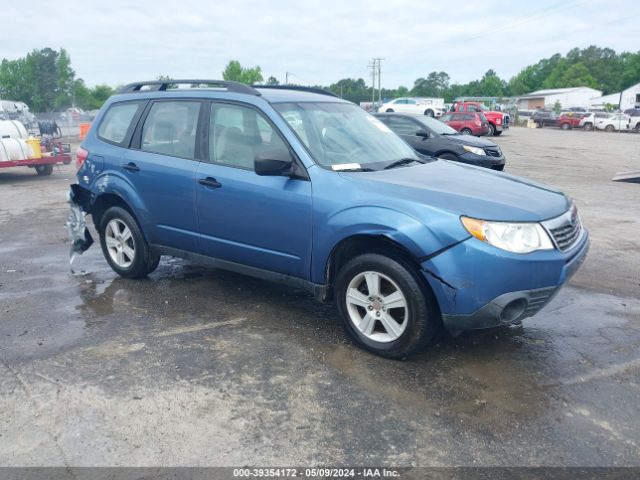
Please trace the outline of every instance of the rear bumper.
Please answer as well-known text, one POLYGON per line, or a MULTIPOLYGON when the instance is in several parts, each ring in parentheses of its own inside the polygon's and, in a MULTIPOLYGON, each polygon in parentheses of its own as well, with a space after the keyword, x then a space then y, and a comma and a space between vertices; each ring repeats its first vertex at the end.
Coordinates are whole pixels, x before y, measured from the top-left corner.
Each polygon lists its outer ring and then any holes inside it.
POLYGON ((546 305, 584 262, 589 248, 589 237, 586 231, 577 244, 569 254, 557 251, 542 251, 524 255, 512 254, 497 249, 472 238, 422 264, 424 274, 438 301, 444 325, 450 330, 480 329, 515 323, 534 315, 546 305))

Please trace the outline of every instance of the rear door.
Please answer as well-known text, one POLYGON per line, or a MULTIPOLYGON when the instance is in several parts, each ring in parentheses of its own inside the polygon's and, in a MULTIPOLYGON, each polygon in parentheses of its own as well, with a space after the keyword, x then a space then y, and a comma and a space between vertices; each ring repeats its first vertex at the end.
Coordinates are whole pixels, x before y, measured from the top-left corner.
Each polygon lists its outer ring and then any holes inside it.
POLYGON ((137 212, 139 220, 145 224, 145 231, 151 243, 192 251, 196 251, 198 246, 198 237, 195 210, 195 176, 199 159, 203 154, 204 150, 197 140, 199 136, 199 120, 202 104, 200 100, 172 100, 153 100, 148 106, 135 132, 132 146, 123 159, 121 168, 123 173, 132 184, 145 205, 145 210, 137 212))
POLYGON ((211 104, 207 130, 208 144, 208 159, 199 165, 197 176, 197 206, 198 228, 201 235, 200 249, 203 254, 227 261, 302 278, 309 278, 312 246, 312 210, 311 181, 279 176, 258 176, 253 169, 256 154, 273 149, 290 149, 273 124, 258 110, 247 104, 215 102, 211 104))

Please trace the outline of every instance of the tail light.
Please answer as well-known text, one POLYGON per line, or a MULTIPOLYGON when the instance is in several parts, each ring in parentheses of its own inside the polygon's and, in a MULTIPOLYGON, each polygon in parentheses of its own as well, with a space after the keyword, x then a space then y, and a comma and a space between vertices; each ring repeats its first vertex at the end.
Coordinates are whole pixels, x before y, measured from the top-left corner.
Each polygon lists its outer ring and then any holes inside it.
POLYGON ((89 152, 85 149, 83 147, 79 147, 77 150, 76 155, 76 167, 78 171, 81 168, 83 164, 86 160, 89 154, 89 152))

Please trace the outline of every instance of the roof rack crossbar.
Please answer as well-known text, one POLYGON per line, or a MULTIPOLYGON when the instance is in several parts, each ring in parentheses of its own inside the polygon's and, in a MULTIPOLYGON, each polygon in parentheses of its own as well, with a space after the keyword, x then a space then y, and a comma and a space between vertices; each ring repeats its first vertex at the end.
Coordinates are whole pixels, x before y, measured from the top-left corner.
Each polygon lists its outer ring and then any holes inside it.
POLYGON ((241 93, 259 96, 262 95, 249 85, 243 84, 238 82, 222 80, 182 79, 170 79, 168 80, 161 80, 134 82, 121 88, 117 93, 134 93, 144 91, 165 91, 173 85, 181 84, 202 85, 211 86, 217 88, 224 88, 230 92, 241 93), (150 87, 144 90, 143 87, 150 87))
POLYGON ((302 91, 335 97, 340 98, 336 94, 328 90, 322 88, 292 85, 259 85, 255 84, 251 86, 254 88, 274 89, 291 90, 302 91))

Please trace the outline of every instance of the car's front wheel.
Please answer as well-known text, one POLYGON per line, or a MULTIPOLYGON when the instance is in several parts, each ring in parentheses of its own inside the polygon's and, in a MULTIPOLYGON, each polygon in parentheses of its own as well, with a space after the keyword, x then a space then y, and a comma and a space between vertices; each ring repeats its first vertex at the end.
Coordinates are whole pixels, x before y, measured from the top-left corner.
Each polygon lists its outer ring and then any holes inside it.
POLYGON ((605 127, 605 131, 609 132, 613 132, 615 129, 616 128, 612 125, 608 125, 605 127))
POLYGON ((394 111, 393 109, 389 108, 385 111, 388 113, 393 113, 394 111))
POLYGON ((472 130, 468 128, 465 128, 461 130, 460 133, 464 135, 472 135, 472 130))
POLYGON ((126 278, 141 278, 154 271, 158 265, 161 256, 152 253, 134 217, 126 210, 120 207, 115 206, 108 209, 103 215, 101 219, 99 232, 102 250, 106 260, 114 271, 119 275, 126 278))
POLYGON ((434 117, 434 111, 430 109, 427 109, 424 113, 425 116, 434 117))
POLYGON ((584 124, 584 130, 587 131, 592 131, 593 129, 594 128, 592 123, 588 122, 584 124))
POLYGON ((489 123, 488 127, 489 131, 488 130, 487 136, 492 136, 494 135, 496 130, 494 125, 490 123, 489 123))
POLYGON ((440 320, 434 297, 422 284, 416 270, 401 260, 377 253, 368 253, 354 258, 339 271, 336 280, 336 291, 335 300, 347 334, 360 346, 382 356, 393 358, 404 358, 424 348, 435 335, 440 325, 440 320))

